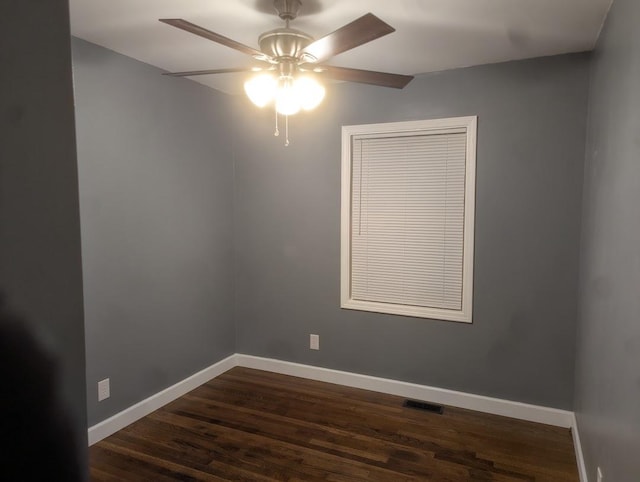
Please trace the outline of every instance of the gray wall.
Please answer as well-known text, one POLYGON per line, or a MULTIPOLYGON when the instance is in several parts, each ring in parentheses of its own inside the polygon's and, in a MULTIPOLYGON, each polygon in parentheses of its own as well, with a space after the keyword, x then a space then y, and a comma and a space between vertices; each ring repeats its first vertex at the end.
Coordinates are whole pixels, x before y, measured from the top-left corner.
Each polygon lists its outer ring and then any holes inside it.
POLYGON ((421 76, 402 91, 352 84, 332 85, 324 104, 314 113, 291 118, 292 145, 286 149, 273 135, 273 111, 258 111, 242 98, 238 100, 235 198, 236 296, 237 350, 241 352, 562 408, 572 409, 577 295, 577 273, 588 82, 588 55, 571 55, 463 69, 421 76), (339 309, 340 249, 340 125, 422 119, 467 115, 479 115, 475 263, 474 323, 470 325, 339 309), (309 333, 320 334, 321 351, 309 351, 309 333))
POLYGON ((580 307, 576 385, 576 409, 583 449, 590 479, 595 481, 597 466, 602 466, 605 481, 634 482, 640 480, 640 154, 640 33, 637 24, 640 14, 640 3, 636 0, 615 0, 594 56, 591 80, 590 111, 585 177, 580 290, 580 307))
POLYGON ((233 167, 228 97, 188 80, 163 77, 160 70, 75 38, 73 42, 85 303, 89 426, 179 381, 234 352, 232 237, 233 167), (97 402, 97 381, 109 377, 111 382, 111 398, 97 402))
POLYGON ((81 446, 86 446, 85 365, 78 195, 68 8, 67 1, 26 2, 22 0, 9 0, 0 3, 0 290, 4 293, 10 306, 34 324, 40 336, 58 356, 62 375, 60 388, 72 415, 81 446))

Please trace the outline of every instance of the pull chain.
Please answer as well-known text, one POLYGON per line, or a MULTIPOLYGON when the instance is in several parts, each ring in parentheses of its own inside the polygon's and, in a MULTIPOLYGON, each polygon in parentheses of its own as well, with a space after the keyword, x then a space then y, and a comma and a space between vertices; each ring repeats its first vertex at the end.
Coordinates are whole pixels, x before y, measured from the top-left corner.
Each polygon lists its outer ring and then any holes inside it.
POLYGON ((290 143, 289 140, 289 123, 288 119, 289 115, 285 116, 285 146, 287 146, 288 147, 290 143))
MULTIPOLYGON (((285 146, 289 146, 290 145, 289 136, 289 116, 285 114, 285 146)), ((278 126, 278 113, 276 108, 275 113, 275 127, 274 136, 278 137, 280 133, 278 126)))
POLYGON ((277 109, 274 110, 275 114, 275 129, 274 136, 278 137, 279 136, 278 121, 278 114, 277 109))

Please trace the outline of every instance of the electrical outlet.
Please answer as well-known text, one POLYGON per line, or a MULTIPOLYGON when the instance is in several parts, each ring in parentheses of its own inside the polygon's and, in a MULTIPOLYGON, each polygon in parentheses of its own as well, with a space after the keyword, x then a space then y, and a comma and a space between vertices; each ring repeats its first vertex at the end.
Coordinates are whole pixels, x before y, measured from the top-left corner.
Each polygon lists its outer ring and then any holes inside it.
POLYGON ((310 349, 314 350, 318 350, 320 349, 319 344, 319 335, 314 334, 310 334, 310 349))
POLYGON ((604 481, 603 476, 602 470, 599 466, 597 469, 597 482, 602 482, 604 481))
POLYGON ((111 379, 107 378, 97 383, 99 384, 98 385, 98 401, 102 401, 110 397, 110 380, 111 379))

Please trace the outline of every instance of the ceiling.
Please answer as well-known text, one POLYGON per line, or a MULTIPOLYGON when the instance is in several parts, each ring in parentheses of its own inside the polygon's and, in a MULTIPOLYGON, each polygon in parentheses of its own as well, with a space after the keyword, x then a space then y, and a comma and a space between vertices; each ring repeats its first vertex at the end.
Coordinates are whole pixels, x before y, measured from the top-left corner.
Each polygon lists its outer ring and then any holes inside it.
MULTIPOLYGON (((594 46, 612 0, 303 0, 300 15, 290 26, 319 38, 363 15, 369 11, 396 28, 396 32, 334 57, 329 63, 339 66, 412 75, 461 67, 558 54, 591 50, 594 46)), ((158 18, 182 18, 257 49, 257 40, 260 33, 284 25, 274 12, 272 0, 70 0, 72 35, 168 71, 184 71, 248 66, 251 59, 244 54, 168 25, 158 22, 158 18)), ((219 74, 191 78, 196 81, 227 93, 239 93, 243 74, 219 74)))

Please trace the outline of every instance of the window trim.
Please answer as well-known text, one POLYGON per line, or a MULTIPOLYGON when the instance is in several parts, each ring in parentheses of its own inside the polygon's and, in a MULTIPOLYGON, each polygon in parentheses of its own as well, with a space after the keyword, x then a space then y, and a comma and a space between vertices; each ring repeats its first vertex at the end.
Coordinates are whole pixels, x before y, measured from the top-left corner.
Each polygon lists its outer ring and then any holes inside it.
POLYGON ((472 323, 475 213, 476 161, 477 126, 477 116, 387 123, 342 126, 341 197, 341 308, 457 322, 472 323), (387 135, 391 133, 406 133, 431 132, 458 128, 466 128, 467 142, 466 151, 463 256, 462 310, 456 310, 357 300, 351 299, 351 216, 352 168, 351 150, 353 137, 361 135, 387 135))

